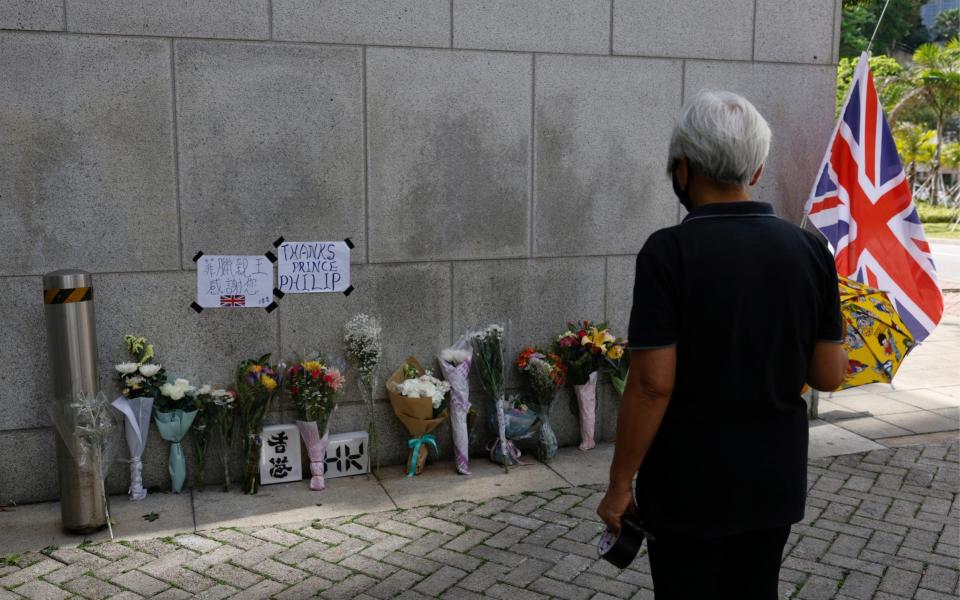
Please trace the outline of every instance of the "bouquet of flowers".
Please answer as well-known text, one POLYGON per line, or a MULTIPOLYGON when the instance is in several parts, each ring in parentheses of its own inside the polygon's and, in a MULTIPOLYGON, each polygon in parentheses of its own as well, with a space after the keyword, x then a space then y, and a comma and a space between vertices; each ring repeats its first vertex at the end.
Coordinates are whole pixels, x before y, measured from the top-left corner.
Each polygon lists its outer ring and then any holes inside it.
POLYGON ((236 392, 219 389, 211 391, 211 405, 207 405, 211 413, 211 420, 217 432, 220 445, 220 459, 224 474, 224 492, 231 491, 231 479, 229 470, 236 412, 236 392))
POLYGON ((498 437, 490 447, 491 460, 501 463, 508 472, 510 464, 519 464, 519 451, 507 437, 506 432, 503 351, 504 326, 493 324, 480 331, 474 332, 471 337, 480 380, 492 403, 488 412, 488 422, 498 437))
POLYGON ((521 352, 515 364, 525 376, 528 392, 539 411, 541 424, 538 437, 538 458, 543 462, 548 462, 555 457, 558 449, 557 439, 550 423, 549 413, 557 391, 565 383, 566 367, 558 354, 546 353, 534 347, 526 347, 521 352))
POLYGON ((605 355, 605 359, 610 370, 611 383, 621 398, 623 396, 629 372, 629 353, 626 352, 626 343, 618 337, 615 342, 611 344, 605 355))
POLYGON ((246 359, 238 366, 236 374, 236 399, 243 438, 244 466, 243 479, 243 492, 249 494, 258 493, 259 485, 258 477, 263 423, 270 403, 280 383, 280 378, 276 371, 269 363, 270 354, 266 354, 258 359, 246 359))
POLYGON ((160 388, 160 394, 154 405, 154 419, 161 437, 165 440, 171 442, 171 446, 168 466, 173 492, 178 494, 182 489, 186 476, 186 463, 181 444, 197 415, 194 396, 197 390, 188 380, 179 378, 172 382, 164 383, 160 388))
POLYGON ((578 406, 581 430, 581 443, 578 448, 585 451, 597 446, 594 440, 596 416, 596 389, 598 370, 603 366, 606 355, 617 340, 610 332, 606 323, 592 324, 588 321, 568 324, 568 330, 556 338, 555 353, 561 356, 563 362, 567 367, 569 383, 573 386, 578 406))
POLYGON ((105 482, 109 467, 115 455, 115 438, 113 433, 119 426, 119 415, 111 409, 111 404, 102 392, 95 393, 78 393, 73 402, 54 401, 47 406, 54 425, 63 442, 79 468, 81 477, 93 475, 99 483, 99 492, 111 540, 114 539, 105 482))
POLYGON ((227 391, 219 389, 214 389, 209 385, 203 385, 193 395, 194 408, 196 413, 193 423, 191 437, 194 449, 196 468, 194 479, 196 489, 202 491, 204 487, 204 479, 207 450, 216 417, 216 398, 228 397, 233 398, 227 391))
POLYGON ((405 426, 411 438, 408 442, 409 449, 406 469, 408 478, 422 472, 428 453, 428 448, 421 451, 424 444, 431 446, 437 451, 436 440, 432 433, 448 416, 446 397, 451 388, 447 382, 439 380, 429 372, 424 370, 416 359, 411 356, 406 363, 392 374, 386 385, 388 395, 395 414, 405 426))
POLYGON ((288 368, 285 379, 285 385, 298 413, 297 426, 306 447, 310 461, 311 474, 310 489, 317 491, 325 490, 324 472, 326 451, 329 439, 328 422, 335 409, 337 400, 343 390, 345 380, 341 370, 313 357, 313 359, 297 362, 288 368))
POLYGON ((116 386, 121 395, 111 403, 125 416, 125 434, 130 454, 130 484, 127 495, 132 502, 142 500, 148 495, 142 483, 142 455, 146 445, 154 400, 159 396, 159 389, 166 381, 166 373, 162 366, 152 362, 155 357, 154 347, 142 336, 126 335, 124 339, 124 344, 133 362, 125 362, 115 365, 116 375, 116 386))
POLYGON ((369 441, 377 471, 379 475, 380 461, 379 445, 374 410, 374 392, 376 388, 376 380, 382 353, 381 327, 377 319, 360 312, 349 320, 345 326, 344 335, 344 348, 347 359, 357 371, 362 399, 367 410, 369 441))
POLYGON ((461 475, 470 475, 469 464, 469 450, 468 417, 471 407, 469 396, 469 375, 473 354, 473 349, 468 337, 463 335, 453 346, 442 351, 438 357, 441 372, 451 388, 451 423, 456 469, 461 475))

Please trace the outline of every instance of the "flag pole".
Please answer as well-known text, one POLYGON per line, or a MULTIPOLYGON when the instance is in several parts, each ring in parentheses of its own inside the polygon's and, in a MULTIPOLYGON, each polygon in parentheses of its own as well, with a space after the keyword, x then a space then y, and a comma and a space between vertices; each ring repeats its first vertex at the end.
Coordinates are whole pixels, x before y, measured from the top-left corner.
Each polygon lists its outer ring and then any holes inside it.
POLYGON ((889 6, 890 0, 886 0, 886 1, 879 17, 872 35, 870 40, 866 49, 867 54, 869 55, 876 35, 879 29, 879 28, 888 6, 889 6))

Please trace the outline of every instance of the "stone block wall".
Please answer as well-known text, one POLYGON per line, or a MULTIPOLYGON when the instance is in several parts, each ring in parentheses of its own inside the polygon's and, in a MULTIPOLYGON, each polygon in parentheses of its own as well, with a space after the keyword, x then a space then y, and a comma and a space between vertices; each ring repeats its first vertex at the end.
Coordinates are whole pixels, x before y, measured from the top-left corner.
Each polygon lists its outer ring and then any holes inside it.
MULTIPOLYGON (((21 503, 57 497, 53 435, 43 406, 49 399, 40 275, 71 266, 95 273, 101 378, 108 392, 113 363, 122 358, 121 336, 133 332, 151 337, 171 373, 226 384, 238 360, 268 352, 285 356, 316 350, 339 353, 341 324, 358 310, 380 315, 386 336, 385 375, 412 354, 426 361, 467 329, 509 319, 511 359, 522 342, 547 342, 570 318, 609 319, 617 332, 625 332, 633 286, 633 258, 651 231, 677 223, 681 213, 664 173, 668 133, 684 98, 705 87, 742 91, 765 114, 775 131, 771 158, 756 197, 773 203, 782 217, 797 221, 831 129, 840 8, 839 0, 249 0, 5 0, 0 5, 0 283, 2 291, 0 356, 0 501, 21 503), (281 234, 288 239, 354 239, 353 294, 287 296, 277 311, 192 311, 195 252, 261 254, 281 234)), ((402 461, 405 434, 383 399, 378 406, 386 464, 402 461)), ((146 484, 166 487, 166 445, 154 433, 147 454, 146 484)), ((363 417, 353 385, 332 426, 339 431, 361 428, 363 417)), ((553 410, 562 444, 578 441, 576 423, 563 396, 553 410)), ((601 438, 612 437, 617 402, 604 388, 599 413, 601 438)), ((126 489, 125 465, 116 465, 110 484, 115 491, 126 489)), ((292 419, 290 407, 278 406, 272 421, 292 419)), ((449 428, 442 428, 441 452, 450 457, 449 428)), ((208 480, 216 481, 219 471, 211 464, 208 480)))

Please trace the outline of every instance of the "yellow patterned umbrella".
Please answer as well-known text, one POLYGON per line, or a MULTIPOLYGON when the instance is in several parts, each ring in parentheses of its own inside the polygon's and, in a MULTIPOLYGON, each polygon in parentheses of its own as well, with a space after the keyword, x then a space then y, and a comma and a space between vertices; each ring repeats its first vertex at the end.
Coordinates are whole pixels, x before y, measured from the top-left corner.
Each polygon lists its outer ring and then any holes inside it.
POLYGON ((877 382, 891 383, 903 359, 915 345, 915 340, 903 322, 886 293, 841 276, 839 283, 841 310, 846 330, 844 346, 848 353, 849 361, 846 378, 840 389, 850 388, 877 382))

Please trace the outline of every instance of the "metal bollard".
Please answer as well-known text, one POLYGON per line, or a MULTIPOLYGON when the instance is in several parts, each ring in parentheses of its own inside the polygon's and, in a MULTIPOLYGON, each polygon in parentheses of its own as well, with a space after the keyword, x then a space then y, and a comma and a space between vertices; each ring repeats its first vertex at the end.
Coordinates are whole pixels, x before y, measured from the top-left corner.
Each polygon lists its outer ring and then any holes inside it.
MULTIPOLYGON (((43 279, 48 348, 53 374, 54 402, 72 402, 78 392, 91 393, 98 391, 97 353, 92 280, 91 274, 81 270, 61 270, 45 274, 43 279)), ((59 434, 55 433, 56 437, 62 522, 65 531, 77 534, 90 533, 106 526, 106 517, 101 496, 99 479, 92 468, 79 466, 59 434)))

